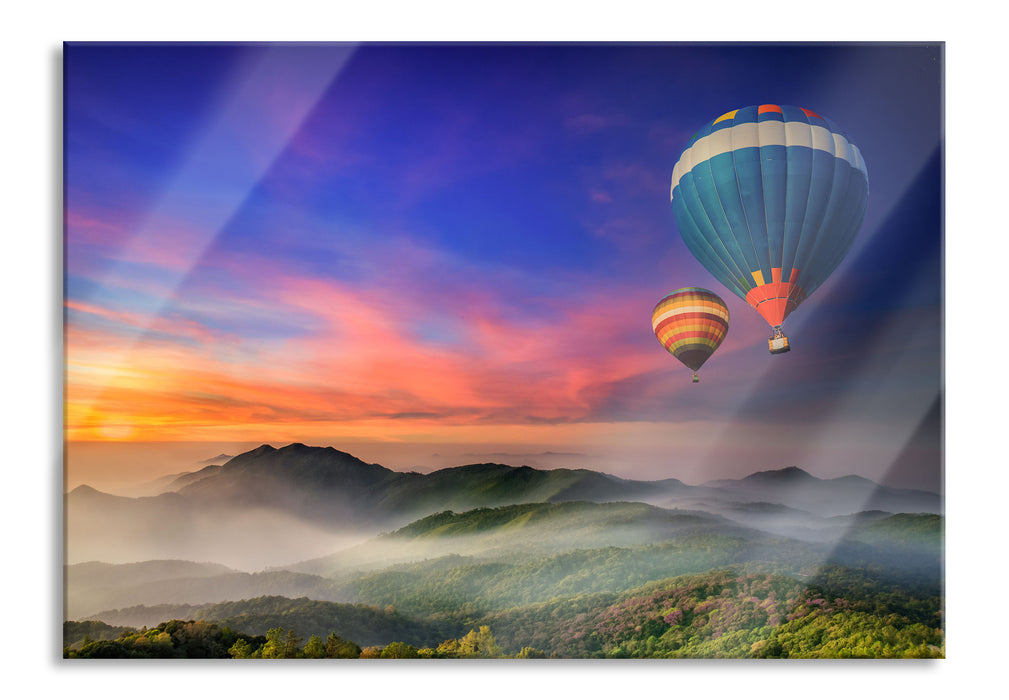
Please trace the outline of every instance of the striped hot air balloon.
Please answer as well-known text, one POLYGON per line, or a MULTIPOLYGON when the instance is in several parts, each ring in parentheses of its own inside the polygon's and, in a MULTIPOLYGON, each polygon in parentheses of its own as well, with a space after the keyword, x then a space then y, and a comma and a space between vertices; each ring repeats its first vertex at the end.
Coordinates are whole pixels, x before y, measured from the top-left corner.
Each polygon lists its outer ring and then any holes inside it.
POLYGON ((791 106, 761 105, 737 109, 717 118, 693 136, 673 169, 670 197, 676 224, 689 250, 717 280, 756 309, 773 328, 768 348, 774 353, 788 351, 789 344, 780 327, 787 316, 827 279, 850 249, 865 214, 868 196, 867 172, 861 153, 832 122, 810 110, 791 106))
POLYGON ((673 291, 661 299, 654 308, 652 316, 652 326, 658 340, 668 352, 694 372, 693 382, 699 382, 697 371, 719 346, 727 334, 729 323, 729 312, 722 299, 710 291, 695 287, 687 287, 673 291))

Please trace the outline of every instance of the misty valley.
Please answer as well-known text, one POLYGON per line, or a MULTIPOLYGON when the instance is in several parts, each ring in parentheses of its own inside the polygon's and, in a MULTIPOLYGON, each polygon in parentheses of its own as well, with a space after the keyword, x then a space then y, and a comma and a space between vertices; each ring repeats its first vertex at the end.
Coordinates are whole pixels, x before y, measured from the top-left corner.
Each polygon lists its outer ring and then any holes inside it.
POLYGON ((65 495, 66 536, 64 658, 723 658, 891 657, 940 658, 944 656, 943 505, 939 493, 886 487, 856 476, 822 480, 795 466, 691 486, 676 479, 638 482, 587 469, 541 469, 476 463, 427 473, 394 471, 331 448, 294 444, 278 449, 268 445, 116 495, 81 485, 65 495))

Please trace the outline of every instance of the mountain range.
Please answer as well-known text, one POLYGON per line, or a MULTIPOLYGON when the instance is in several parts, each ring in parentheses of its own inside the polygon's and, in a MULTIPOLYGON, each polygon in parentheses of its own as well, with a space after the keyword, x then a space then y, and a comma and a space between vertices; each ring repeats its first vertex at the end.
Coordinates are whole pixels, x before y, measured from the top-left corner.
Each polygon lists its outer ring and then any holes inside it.
POLYGON ((932 492, 888 488, 858 476, 822 480, 796 467, 755 473, 745 478, 719 480, 693 486, 676 479, 645 481, 625 479, 588 469, 538 469, 483 462, 424 473, 395 471, 329 447, 312 447, 297 443, 278 449, 267 444, 201 470, 174 475, 159 495, 133 498, 103 493, 83 484, 65 495, 68 562, 173 559, 219 562, 233 568, 253 570, 324 557, 436 513, 532 503, 590 502, 639 502, 665 509, 699 511, 727 519, 737 524, 812 540, 829 539, 848 525, 843 519, 868 511, 887 513, 941 513, 941 496, 932 492))
POLYGON ((944 522, 938 493, 887 488, 859 476, 822 480, 795 466, 690 486, 677 479, 641 482, 586 469, 541 469, 485 462, 424 473, 394 471, 334 449, 292 444, 277 450, 269 445, 147 483, 147 496, 112 495, 83 485, 66 494, 65 641, 87 655, 132 654, 140 641, 107 646, 128 627, 151 644, 169 629, 177 651, 210 630, 208 622, 258 636, 279 628, 298 636, 337 634, 359 646, 403 644, 440 648, 490 624, 509 651, 566 656, 814 655, 837 644, 839 655, 940 655, 944 522), (841 641, 817 636, 820 627, 846 630, 841 641))

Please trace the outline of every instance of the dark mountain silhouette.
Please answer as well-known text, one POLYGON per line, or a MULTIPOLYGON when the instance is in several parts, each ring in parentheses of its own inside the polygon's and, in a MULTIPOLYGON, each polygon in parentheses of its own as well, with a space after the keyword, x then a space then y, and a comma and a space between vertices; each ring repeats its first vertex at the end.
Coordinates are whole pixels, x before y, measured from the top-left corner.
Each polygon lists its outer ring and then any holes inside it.
POLYGON ((524 466, 516 467, 492 463, 483 463, 443 469, 425 475, 413 474, 410 479, 402 479, 390 482, 377 506, 390 512, 408 514, 410 520, 430 513, 447 509, 458 510, 524 503, 552 503, 577 500, 600 502, 623 500, 648 500, 658 491, 671 494, 684 485, 674 478, 663 482, 651 482, 628 480, 586 469, 560 469, 542 470, 524 466))
POLYGON ((657 492, 674 493, 686 486, 676 479, 653 482, 628 480, 586 469, 561 469, 545 470, 488 463, 447 468, 427 474, 394 471, 377 464, 370 464, 331 447, 311 447, 297 443, 278 449, 265 445, 236 457, 221 466, 209 466, 198 472, 182 475, 168 486, 189 501, 228 507, 269 507, 325 524, 342 525, 348 518, 382 527, 401 525, 433 512, 448 509, 467 509, 530 502, 641 500, 650 498, 657 492))
POLYGON ((230 460, 233 456, 221 454, 212 458, 196 462, 196 466, 201 468, 196 471, 188 471, 165 475, 144 483, 131 485, 117 489, 115 495, 137 498, 138 497, 154 496, 171 491, 175 491, 182 487, 212 474, 219 470, 221 465, 230 460))
POLYGON ((223 467, 219 464, 213 464, 203 468, 196 472, 187 472, 175 476, 177 477, 168 483, 164 491, 177 491, 196 482, 219 473, 223 467))
POLYGON ((879 510, 893 513, 904 512, 937 513, 941 511, 941 497, 937 494, 925 491, 885 487, 863 477, 852 475, 829 479, 820 479, 797 467, 792 466, 784 469, 757 472, 741 479, 725 479, 708 482, 701 486, 720 489, 725 497, 746 500, 763 500, 813 512, 822 516, 844 515, 869 510, 879 510))
POLYGON ((298 514, 303 518, 337 526, 350 517, 371 522, 385 522, 387 513, 374 509, 386 486, 391 482, 420 476, 396 472, 376 464, 368 464, 349 454, 338 451, 331 447, 321 448, 296 443, 280 449, 265 445, 233 458, 220 468, 178 489, 180 495, 193 501, 231 507, 265 507, 298 514))

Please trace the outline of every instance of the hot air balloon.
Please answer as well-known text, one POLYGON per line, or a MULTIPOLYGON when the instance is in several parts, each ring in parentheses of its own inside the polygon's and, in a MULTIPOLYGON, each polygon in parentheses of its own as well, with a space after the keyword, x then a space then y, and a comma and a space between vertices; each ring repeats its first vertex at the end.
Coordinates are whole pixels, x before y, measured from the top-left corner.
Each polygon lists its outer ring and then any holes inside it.
POLYGON ((829 120, 809 110, 792 106, 760 105, 733 110, 715 119, 693 136, 674 167, 670 195, 675 221, 687 248, 717 280, 756 309, 773 328, 768 343, 772 355, 791 349, 781 327, 786 317, 827 279, 849 251, 865 214, 868 197, 867 172, 860 150, 829 120))
POLYGON ((686 287, 670 292, 656 304, 652 316, 652 326, 657 338, 666 350, 694 372, 692 381, 696 384, 699 380, 697 371, 719 346, 727 334, 729 322, 729 312, 722 299, 712 292, 702 288, 686 287))

